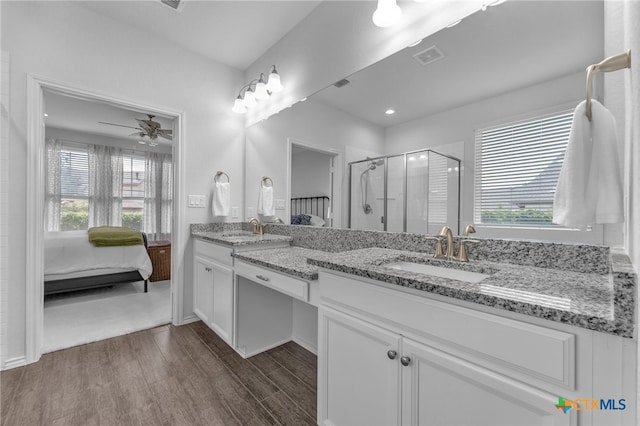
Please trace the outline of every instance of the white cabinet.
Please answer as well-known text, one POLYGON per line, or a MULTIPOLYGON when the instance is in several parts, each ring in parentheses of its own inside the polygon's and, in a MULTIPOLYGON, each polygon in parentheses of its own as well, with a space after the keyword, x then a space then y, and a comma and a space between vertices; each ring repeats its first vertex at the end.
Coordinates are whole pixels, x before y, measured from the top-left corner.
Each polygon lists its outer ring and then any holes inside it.
POLYGON ((400 373, 399 355, 400 351, 400 336, 368 323, 327 308, 319 308, 319 324, 321 331, 319 346, 319 378, 318 382, 319 412, 319 424, 348 425, 400 425, 400 399, 399 395, 400 373))
POLYGON ((486 425, 569 425, 574 417, 574 413, 565 414, 554 407, 558 396, 540 390, 454 356, 423 343, 415 341, 400 334, 321 305, 319 323, 321 336, 319 356, 319 425, 486 425))
POLYGON ((403 337, 400 355, 402 375, 401 399, 402 403, 402 425, 476 425, 499 426, 568 425, 572 424, 573 413, 565 414, 554 406, 557 402, 557 396, 537 389, 418 342, 403 337))
POLYGON ((231 345, 233 344, 234 294, 234 275, 232 266, 231 250, 200 241, 195 241, 194 248, 194 313, 226 342, 231 345))

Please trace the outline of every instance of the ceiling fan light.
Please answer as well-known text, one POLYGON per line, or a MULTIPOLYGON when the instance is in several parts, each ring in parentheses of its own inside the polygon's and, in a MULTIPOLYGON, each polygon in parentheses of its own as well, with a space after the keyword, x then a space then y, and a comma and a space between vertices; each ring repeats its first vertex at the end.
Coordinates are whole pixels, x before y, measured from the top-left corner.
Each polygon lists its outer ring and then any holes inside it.
POLYGON ((378 0, 378 4, 377 8, 374 12, 372 18, 374 24, 379 27, 388 27, 396 23, 400 19, 402 12, 399 6, 397 5, 396 0, 378 0))
POLYGON ((239 95, 236 99, 233 106, 232 111, 235 113, 241 114, 246 113, 247 110, 243 103, 243 99, 239 95))
POLYGON ((256 103, 254 92, 249 88, 245 93, 244 97, 243 104, 245 108, 251 108, 255 106, 256 106, 257 102, 256 103))
POLYGON ((277 93, 283 90, 283 87, 280 80, 280 77, 274 65, 273 68, 270 74, 268 79, 268 83, 266 85, 266 89, 271 92, 276 93, 277 93))

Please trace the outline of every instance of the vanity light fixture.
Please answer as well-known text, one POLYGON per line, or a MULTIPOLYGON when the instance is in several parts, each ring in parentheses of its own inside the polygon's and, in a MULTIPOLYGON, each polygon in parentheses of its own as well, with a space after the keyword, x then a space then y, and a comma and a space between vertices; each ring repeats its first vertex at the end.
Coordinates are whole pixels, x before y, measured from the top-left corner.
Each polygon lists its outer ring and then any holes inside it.
POLYGON ((378 0, 377 8, 374 12, 372 18, 374 24, 379 27, 388 27, 396 23, 400 18, 402 14, 402 10, 400 8, 397 4, 396 0, 378 0))
POLYGON ((241 88, 232 108, 233 112, 241 114, 246 113, 248 108, 252 108, 256 106, 259 101, 263 101, 269 99, 272 93, 276 93, 282 91, 283 87, 281 83, 280 77, 274 64, 268 76, 268 80, 265 84, 264 73, 260 73, 259 78, 252 80, 241 88))

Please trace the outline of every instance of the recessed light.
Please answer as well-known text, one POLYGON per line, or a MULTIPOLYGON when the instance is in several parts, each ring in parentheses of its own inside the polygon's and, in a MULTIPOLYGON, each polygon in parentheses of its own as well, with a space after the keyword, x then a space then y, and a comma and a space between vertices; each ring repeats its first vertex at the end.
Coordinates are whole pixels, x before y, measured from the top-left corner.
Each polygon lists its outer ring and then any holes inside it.
POLYGON ((391 109, 387 109, 385 112, 385 114, 390 115, 394 114, 395 112, 395 110, 391 109))

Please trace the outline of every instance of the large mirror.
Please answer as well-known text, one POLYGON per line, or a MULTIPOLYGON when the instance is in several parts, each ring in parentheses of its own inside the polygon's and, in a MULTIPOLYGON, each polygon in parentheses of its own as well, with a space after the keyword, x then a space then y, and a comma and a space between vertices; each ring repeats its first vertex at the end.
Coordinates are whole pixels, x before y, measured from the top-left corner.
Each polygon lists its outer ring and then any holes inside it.
MULTIPOLYGON (((248 128, 246 145, 246 204, 248 217, 255 214, 261 178, 266 175, 272 179, 276 210, 275 215, 287 223, 296 211, 290 199, 329 198, 313 215, 323 217, 326 226, 347 227, 351 223, 350 208, 354 204, 366 209, 359 187, 382 187, 385 174, 401 176, 411 170, 408 153, 433 152, 459 161, 459 194, 452 190, 450 197, 458 197, 460 227, 451 225, 454 231, 474 222, 475 146, 477 130, 570 110, 585 97, 585 66, 602 60, 604 53, 604 4, 598 1, 508 1, 488 7, 361 71, 349 76, 272 117, 248 128), (355 177, 350 172, 350 162, 365 168, 355 177), (357 181, 365 169, 371 169, 369 180, 357 181)), ((406 194, 406 176, 403 184, 396 184, 409 205, 415 195, 406 194)), ((424 229, 407 229, 412 232, 433 233, 426 223, 424 229)), ((376 217, 368 228, 379 229, 380 219, 376 217)), ((455 162, 442 167, 444 172, 455 167, 455 162)), ((419 217, 407 220, 406 213, 404 222, 421 222, 419 217)))

